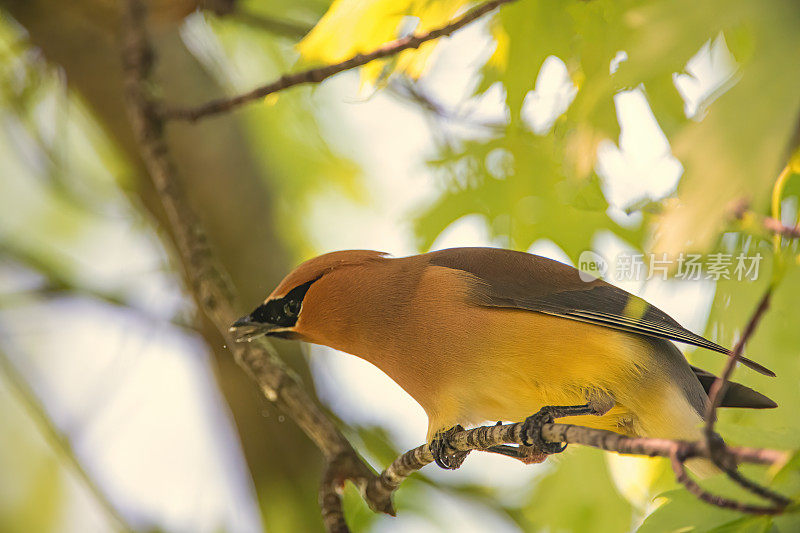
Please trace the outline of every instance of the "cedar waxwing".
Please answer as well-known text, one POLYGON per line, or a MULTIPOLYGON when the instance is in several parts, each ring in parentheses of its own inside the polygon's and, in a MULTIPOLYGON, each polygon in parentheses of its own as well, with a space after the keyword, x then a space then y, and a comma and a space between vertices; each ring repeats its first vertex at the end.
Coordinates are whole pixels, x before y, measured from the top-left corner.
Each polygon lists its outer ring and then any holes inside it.
MULTIPOLYGON (((490 248, 459 248, 395 259, 376 251, 356 250, 329 253, 307 261, 290 273, 259 307, 230 327, 240 341, 267 335, 321 344, 361 357, 381 369, 421 405, 429 417, 427 441, 434 442, 450 428, 499 421, 523 421, 546 406, 558 406, 537 423, 568 415, 571 423, 630 435, 691 440, 700 439, 703 414, 714 375, 690 365, 671 340, 726 353, 730 351, 685 329, 664 312, 625 291, 554 260, 520 252, 490 248)), ((721 406, 760 408, 777 407, 772 400, 742 385, 731 382, 721 406)), ((532 428, 528 440, 546 454, 560 451, 532 428)), ((744 357, 741 363, 763 374, 775 375, 759 364, 744 357)), ((441 467, 458 467, 435 450, 431 447, 441 467)))

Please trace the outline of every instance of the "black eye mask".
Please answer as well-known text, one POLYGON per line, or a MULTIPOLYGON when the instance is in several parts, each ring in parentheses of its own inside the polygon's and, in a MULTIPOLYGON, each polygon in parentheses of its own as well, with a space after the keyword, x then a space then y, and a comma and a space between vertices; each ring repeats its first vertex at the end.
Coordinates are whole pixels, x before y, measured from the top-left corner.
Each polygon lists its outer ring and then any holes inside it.
POLYGON ((268 301, 255 309, 250 315, 252 322, 273 324, 282 327, 291 327, 296 324, 302 305, 303 299, 309 288, 316 279, 294 288, 284 297, 268 301))

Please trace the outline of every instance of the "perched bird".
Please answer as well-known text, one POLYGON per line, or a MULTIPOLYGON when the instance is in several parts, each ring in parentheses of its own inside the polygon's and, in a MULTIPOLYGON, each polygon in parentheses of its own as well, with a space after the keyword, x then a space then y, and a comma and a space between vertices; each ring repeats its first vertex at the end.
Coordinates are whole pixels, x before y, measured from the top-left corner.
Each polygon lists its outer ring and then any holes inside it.
MULTIPOLYGON (((571 423, 630 435, 693 440, 701 437, 700 427, 713 375, 689 364, 671 340, 729 354, 729 350, 683 328, 663 311, 615 286, 556 261, 527 253, 491 248, 457 248, 400 258, 369 250, 340 251, 319 256, 300 265, 284 279, 262 304, 230 326, 239 341, 268 335, 328 346, 364 358, 387 374, 420 404, 428 416, 428 442, 435 442, 450 428, 494 421, 522 421, 546 407, 538 423, 569 415, 571 423)), ((773 400, 743 385, 731 383, 721 404, 728 407, 775 408, 773 400)), ((560 451, 533 430, 528 440, 546 453, 560 451)), ((441 467, 457 467, 459 462, 443 455, 445 447, 431 447, 441 467)), ((775 375, 754 361, 742 357, 741 363, 763 374, 775 375)))

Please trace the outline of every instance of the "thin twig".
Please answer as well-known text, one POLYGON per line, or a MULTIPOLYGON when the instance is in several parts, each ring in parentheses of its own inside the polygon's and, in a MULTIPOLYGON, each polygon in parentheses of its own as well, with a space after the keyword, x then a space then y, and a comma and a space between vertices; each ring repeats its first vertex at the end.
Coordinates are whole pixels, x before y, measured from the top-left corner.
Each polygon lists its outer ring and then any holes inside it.
MULTIPOLYGON (((669 457, 678 452, 682 460, 695 457, 710 458, 711 451, 705 441, 690 442, 665 439, 628 437, 609 431, 566 424, 553 423, 542 425, 542 437, 548 441, 582 445, 623 454, 669 457)), ((387 501, 409 475, 434 461, 429 445, 425 444, 411 450, 400 456, 368 486, 366 493, 372 501, 387 501)), ((523 423, 479 427, 455 433, 449 443, 452 451, 486 450, 493 446, 508 444, 522 444, 523 423)), ((769 465, 786 463, 789 453, 777 450, 740 447, 727 447, 727 454, 738 462, 769 465)))
POLYGON ((420 88, 418 82, 414 82, 407 79, 402 81, 390 81, 386 88, 389 92, 398 98, 419 106, 425 111, 427 111, 436 117, 447 121, 461 123, 467 126, 472 127, 485 129, 495 133, 500 133, 506 130, 506 125, 502 120, 490 121, 486 121, 474 120, 469 117, 445 108, 444 106, 437 102, 428 94, 420 88))
POLYGON ((232 97, 213 100, 197 107, 189 108, 175 108, 163 110, 162 115, 165 119, 194 121, 212 115, 229 111, 245 104, 282 90, 302 84, 319 83, 334 75, 366 64, 376 60, 393 56, 405 50, 418 48, 425 43, 451 34, 504 4, 517 0, 491 0, 468 11, 463 15, 443 27, 421 34, 413 34, 388 43, 368 53, 356 55, 340 62, 315 68, 292 74, 287 74, 272 82, 240 95, 232 97))
POLYGON ((72 467, 96 501, 109 517, 112 522, 116 523, 119 529, 125 531, 133 531, 134 529, 117 509, 87 470, 83 466, 72 445, 70 438, 57 427, 51 418, 46 408, 26 380, 9 359, 5 352, 0 350, 0 367, 10 383, 31 413, 33 418, 45 436, 45 440, 55 448, 60 454, 72 467))
POLYGON ((701 500, 717 507, 729 509, 744 513, 762 515, 770 515, 782 513, 786 508, 782 506, 760 506, 741 502, 710 493, 701 487, 690 477, 686 471, 685 462, 686 458, 681 456, 679 449, 677 446, 669 456, 671 466, 678 482, 679 482, 692 494, 701 500))
POLYGON ((729 385, 729 381, 746 344, 768 309, 770 304, 773 288, 771 284, 765 292, 742 333, 741 337, 734 347, 723 371, 712 384, 709 393, 709 399, 706 407, 704 433, 707 444, 711 451, 710 459, 719 468, 733 481, 754 494, 774 502, 777 506, 768 508, 764 507, 757 507, 762 510, 771 509, 777 512, 791 503, 789 499, 745 477, 736 470, 735 464, 730 464, 726 447, 714 430, 717 419, 717 410, 720 406, 729 385))
POLYGON ((742 353, 746 343, 755 331, 757 326, 769 307, 772 291, 772 285, 765 292, 747 324, 740 338, 731 352, 723 371, 713 383, 709 391, 709 400, 706 407, 705 417, 706 421, 705 430, 706 438, 714 438, 714 428, 717 418, 716 413, 717 409, 721 404, 731 376, 742 353))
POLYGON ((341 495, 346 479, 341 477, 342 473, 340 465, 330 461, 321 480, 319 495, 319 504, 325 529, 330 533, 347 533, 349 530, 345 519, 341 495))
MULTIPOLYGON (((146 89, 152 62, 152 51, 146 37, 144 27, 144 9, 140 0, 127 0, 125 63, 128 107, 146 166, 160 196, 176 238, 178 249, 188 271, 192 293, 198 304, 226 338, 229 324, 237 317, 235 292, 228 276, 217 262, 211 250, 206 235, 193 211, 188 207, 163 135, 163 123, 155 112, 155 105, 146 89)), ((347 441, 338 432, 333 424, 313 403, 296 380, 279 363, 266 343, 239 344, 229 339, 228 345, 239 363, 257 380, 269 398, 278 403, 297 419, 317 428, 308 428, 324 452, 332 457, 341 452, 347 441), (331 442, 339 442, 341 446, 332 445, 331 442)))

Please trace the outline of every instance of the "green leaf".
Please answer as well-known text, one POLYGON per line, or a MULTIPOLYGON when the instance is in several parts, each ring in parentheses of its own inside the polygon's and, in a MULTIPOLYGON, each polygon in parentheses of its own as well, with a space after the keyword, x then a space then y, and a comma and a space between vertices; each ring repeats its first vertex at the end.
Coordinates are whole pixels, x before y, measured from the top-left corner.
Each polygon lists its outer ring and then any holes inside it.
POLYGON ((647 517, 638 529, 638 533, 694 532, 704 532, 716 527, 739 519, 741 515, 737 512, 713 506, 702 502, 684 489, 677 489, 659 495, 658 499, 666 500, 658 508, 647 517))
POLYGON ((630 531, 632 520, 632 507, 616 490, 608 472, 602 451, 586 448, 575 447, 565 453, 564 457, 549 459, 555 463, 555 468, 540 479, 529 497, 524 512, 524 517, 529 523, 528 529, 551 531, 601 531, 610 533, 630 531))

